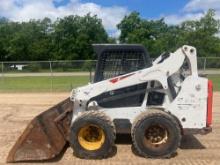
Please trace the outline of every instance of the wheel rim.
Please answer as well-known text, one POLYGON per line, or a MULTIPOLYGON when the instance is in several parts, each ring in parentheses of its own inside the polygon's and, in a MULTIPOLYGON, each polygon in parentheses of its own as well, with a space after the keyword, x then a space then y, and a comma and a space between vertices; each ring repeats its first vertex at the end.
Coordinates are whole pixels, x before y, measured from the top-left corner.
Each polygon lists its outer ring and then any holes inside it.
POLYGON ((145 131, 144 143, 146 146, 155 147, 159 147, 167 143, 168 139, 168 130, 164 127, 160 125, 156 124, 154 125, 152 125, 148 127, 145 131))
POLYGON ((101 127, 94 125, 90 124, 81 128, 78 135, 78 140, 80 144, 84 149, 89 150, 97 150, 101 148, 105 140, 105 135, 103 129, 101 127))

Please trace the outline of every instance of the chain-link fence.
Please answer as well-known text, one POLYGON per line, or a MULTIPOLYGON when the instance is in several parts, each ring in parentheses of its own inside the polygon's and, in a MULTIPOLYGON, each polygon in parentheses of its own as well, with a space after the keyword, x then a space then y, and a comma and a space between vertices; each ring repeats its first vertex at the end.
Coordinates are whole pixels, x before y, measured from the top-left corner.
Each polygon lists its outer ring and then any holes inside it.
MULTIPOLYGON (((79 60, 75 61, 36 61, 30 62, 32 61, 16 62, 0 62, 1 73, 0 90, 2 92, 26 92, 34 91, 32 92, 63 91, 69 91, 73 88, 84 85, 93 80, 94 73, 96 65, 96 60, 79 60)), ((206 58, 198 58, 198 67, 201 73, 211 75, 220 75, 220 58, 212 57, 206 58)))
POLYGON ((15 91, 22 92, 29 92, 31 91, 35 92, 59 91, 69 91, 73 88, 80 86, 92 81, 93 77, 92 73, 93 73, 96 65, 96 61, 88 60, 86 61, 37 61, 29 62, 31 61, 19 62, 1 62, 1 72, 0 91, 3 92, 17 92, 15 91))

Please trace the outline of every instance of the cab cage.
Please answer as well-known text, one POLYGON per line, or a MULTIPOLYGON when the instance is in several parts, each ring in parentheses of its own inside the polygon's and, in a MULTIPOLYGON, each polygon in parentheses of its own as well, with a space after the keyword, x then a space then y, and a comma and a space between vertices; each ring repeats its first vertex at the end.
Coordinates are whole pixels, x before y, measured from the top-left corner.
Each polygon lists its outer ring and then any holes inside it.
POLYGON ((98 61, 96 65, 96 70, 94 78, 94 83, 114 77, 115 77, 132 72, 152 66, 152 64, 148 54, 144 47, 142 45, 134 44, 94 44, 93 47, 95 52, 98 57, 98 61))

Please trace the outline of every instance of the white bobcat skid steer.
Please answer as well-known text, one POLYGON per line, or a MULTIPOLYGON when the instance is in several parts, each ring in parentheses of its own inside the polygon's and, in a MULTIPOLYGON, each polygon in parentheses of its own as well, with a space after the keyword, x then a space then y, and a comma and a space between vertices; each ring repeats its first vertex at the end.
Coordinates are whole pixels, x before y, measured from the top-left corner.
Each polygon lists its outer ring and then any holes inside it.
POLYGON ((184 46, 173 53, 165 53, 161 55, 153 62, 151 62, 147 53, 142 45, 115 45, 101 44, 99 45, 94 45, 95 51, 98 55, 98 61, 95 75, 93 83, 73 90, 70 98, 36 117, 27 128, 10 152, 7 161, 10 162, 34 160, 45 160, 53 158, 59 154, 67 143, 72 147, 75 155, 81 158, 90 159, 104 158, 109 156, 113 150, 116 134, 127 133, 131 134, 134 147, 139 155, 146 157, 161 158, 171 157, 176 151, 180 144, 181 136, 185 134, 193 134, 197 133, 204 134, 211 132, 212 112, 212 82, 207 79, 198 75, 196 50, 194 47, 184 46))

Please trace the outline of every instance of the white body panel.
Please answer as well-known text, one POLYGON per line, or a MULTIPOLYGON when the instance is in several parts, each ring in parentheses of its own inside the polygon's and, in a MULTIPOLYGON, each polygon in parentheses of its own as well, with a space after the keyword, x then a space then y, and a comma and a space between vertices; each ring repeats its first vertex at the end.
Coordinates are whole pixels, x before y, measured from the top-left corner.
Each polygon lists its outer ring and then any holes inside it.
POLYGON ((145 82, 155 81, 161 84, 163 88, 162 90, 165 94, 165 99, 164 104, 156 108, 162 108, 166 111, 169 112, 178 118, 183 128, 202 128, 206 126, 207 97, 207 87, 208 82, 206 78, 202 78, 198 77, 197 64, 196 49, 192 47, 188 46, 184 46, 175 52, 170 54, 170 56, 162 62, 158 63, 162 58, 161 56, 155 60, 152 67, 141 70, 132 73, 126 74, 129 76, 124 79, 119 79, 123 76, 116 77, 114 83, 109 80, 105 80, 94 84, 90 84, 86 86, 73 90, 71 96, 72 101, 74 101, 74 111, 73 115, 72 122, 83 112, 89 109, 104 111, 112 120, 117 119, 128 119, 132 123, 135 118, 143 111, 149 110, 151 107, 146 106, 148 95, 147 88, 146 90, 146 94, 143 102, 141 106, 137 107, 109 108, 103 108, 98 105, 94 101, 88 104, 88 101, 92 98, 101 94, 105 92, 112 91, 126 87, 138 84, 145 82), (168 86, 168 77, 178 72, 183 64, 185 59, 189 62, 190 66, 190 75, 182 82, 177 80, 175 88, 177 92, 176 98, 174 100, 170 95, 170 90, 168 86))
MULTIPOLYGON (((161 108, 177 117, 182 124, 183 129, 184 128, 202 128, 206 127, 207 105, 207 97, 206 93, 208 92, 206 87, 208 82, 207 83, 207 79, 195 77, 189 77, 185 80, 183 84, 182 89, 178 95, 173 102, 169 103, 165 106, 166 105, 159 107, 161 108), (199 88, 197 87, 200 86, 199 88)), ((151 108, 152 107, 146 107, 144 103, 141 107, 134 107, 116 108, 104 109, 103 107, 102 111, 103 111, 113 119, 129 119, 132 123, 136 116, 142 112, 147 110, 151 108)))
POLYGON ((165 108, 178 118, 181 123, 183 128, 202 128, 206 127, 207 104, 207 92, 208 94, 207 88, 208 80, 204 78, 202 78, 190 76, 183 82, 181 91, 180 91, 178 95, 173 102, 165 108))

